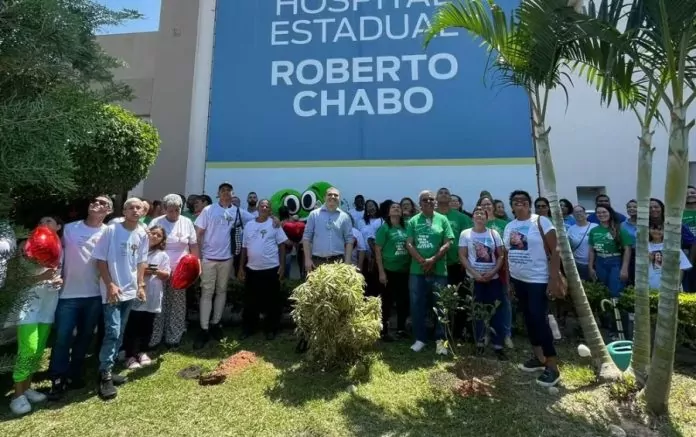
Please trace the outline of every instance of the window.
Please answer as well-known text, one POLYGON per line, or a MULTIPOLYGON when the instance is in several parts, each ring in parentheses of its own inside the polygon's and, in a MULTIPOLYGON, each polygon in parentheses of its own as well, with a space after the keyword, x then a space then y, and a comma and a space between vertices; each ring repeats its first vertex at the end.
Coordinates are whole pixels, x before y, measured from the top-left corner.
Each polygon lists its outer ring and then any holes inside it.
POLYGON ((606 186, 579 186, 575 188, 577 193, 578 204, 584 207, 589 210, 594 210, 595 206, 595 197, 601 194, 606 194, 606 186))

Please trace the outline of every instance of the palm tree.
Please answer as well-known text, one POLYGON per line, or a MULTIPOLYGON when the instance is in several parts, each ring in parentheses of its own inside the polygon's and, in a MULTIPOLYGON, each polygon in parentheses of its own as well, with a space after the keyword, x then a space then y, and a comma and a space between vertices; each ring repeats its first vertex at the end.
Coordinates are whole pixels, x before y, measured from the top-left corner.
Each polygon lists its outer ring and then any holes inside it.
POLYGON ((440 7, 431 20, 431 26, 425 31, 425 43, 426 47, 441 31, 451 28, 462 28, 475 38, 481 40, 490 55, 488 67, 500 84, 522 87, 530 96, 533 119, 533 132, 543 184, 547 192, 561 249, 561 257, 568 281, 569 288, 584 335, 596 364, 600 378, 610 380, 620 378, 620 373, 608 353, 592 312, 579 277, 565 229, 558 199, 555 174, 549 143, 550 128, 545 125, 550 91, 560 89, 567 93, 563 80, 567 75, 567 59, 579 59, 578 30, 574 24, 563 12, 569 9, 567 0, 525 0, 509 19, 503 9, 491 0, 456 0, 440 7))
POLYGON ((597 19, 578 23, 586 31, 612 44, 625 56, 631 59, 641 71, 670 115, 667 175, 665 191, 665 233, 663 254, 664 258, 655 337, 655 343, 645 395, 648 409, 653 413, 660 414, 667 412, 675 352, 678 306, 678 293, 680 286, 679 252, 681 245, 681 222, 688 179, 688 135, 695 121, 686 122, 687 110, 696 98, 696 2, 688 0, 617 0, 623 6, 630 8, 626 18, 626 30, 622 33, 597 19))
MULTIPOLYGON (((638 210, 635 273, 635 318, 631 370, 640 386, 644 386, 648 376, 651 348, 651 323, 649 301, 648 266, 649 254, 648 246, 649 240, 648 229, 652 174, 652 158, 655 150, 652 144, 654 124, 664 124, 659 109, 660 98, 654 87, 634 61, 625 57, 611 42, 597 38, 587 38, 581 40, 583 59, 576 64, 579 73, 595 86, 600 93, 602 103, 609 105, 613 99, 618 100, 620 108, 630 108, 635 114, 640 126, 641 132, 638 138, 637 197, 638 210)), ((602 0, 598 6, 591 0, 586 15, 592 19, 602 21, 616 30, 627 15, 623 4, 609 0, 602 0)), ((636 26, 629 23, 624 35, 637 31, 636 26)), ((654 75, 654 79, 663 87, 667 84, 665 79, 654 75)))

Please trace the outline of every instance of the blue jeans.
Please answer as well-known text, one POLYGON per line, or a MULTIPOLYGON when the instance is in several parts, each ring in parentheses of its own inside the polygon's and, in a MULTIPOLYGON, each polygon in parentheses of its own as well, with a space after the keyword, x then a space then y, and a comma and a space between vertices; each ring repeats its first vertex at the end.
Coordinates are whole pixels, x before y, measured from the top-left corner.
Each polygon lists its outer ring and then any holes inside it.
MULTIPOLYGON (((498 306, 492 310, 490 316, 489 325, 492 343, 495 349, 502 349, 505 337, 505 322, 508 315, 504 310, 502 305, 506 297, 506 292, 503 284, 500 279, 495 279, 488 282, 474 282, 474 303, 494 306, 497 300, 498 306)), ((481 308, 473 311, 475 318, 475 337, 477 344, 483 345, 486 334, 485 319, 488 315, 482 313, 482 311, 491 311, 487 307, 486 309, 481 308)), ((508 301, 508 310, 509 308, 509 299, 508 301)))
MULTIPOLYGON (((447 276, 423 275, 419 275, 411 274, 409 279, 410 307, 411 316, 414 335, 417 340, 425 343, 428 339, 426 324, 428 314, 432 314, 432 310, 435 306, 435 297, 434 292, 439 291, 439 288, 444 288, 447 284, 447 276)), ((445 338, 443 327, 436 317, 435 324, 435 337, 439 340, 445 338)))
POLYGON ((52 379, 67 378, 74 380, 81 379, 83 370, 84 361, 88 348, 91 343, 101 312, 101 295, 96 297, 60 299, 57 306, 53 328, 55 335, 55 341, 51 353, 49 368, 49 374, 52 379), (72 337, 76 328, 78 335, 72 337))
POLYGON ((580 278, 583 281, 587 281, 591 280, 589 273, 589 265, 585 264, 576 263, 577 270, 580 278))
POLYGON ((544 283, 529 283, 511 278, 519 304, 523 314, 525 324, 530 342, 533 347, 541 347, 545 357, 554 357, 557 355, 553 341, 553 337, 551 329, 548 322, 548 298, 546 292, 549 284, 544 283))
POLYGON ((99 356, 100 363, 99 370, 101 372, 111 371, 113 367, 121 345, 129 314, 133 304, 133 300, 119 302, 116 304, 103 304, 104 324, 104 337, 99 356))
POLYGON ((620 274, 622 263, 622 256, 613 256, 611 257, 597 257, 595 260, 595 269, 598 281, 605 285, 609 290, 611 297, 619 297, 626 285, 620 278, 620 274))

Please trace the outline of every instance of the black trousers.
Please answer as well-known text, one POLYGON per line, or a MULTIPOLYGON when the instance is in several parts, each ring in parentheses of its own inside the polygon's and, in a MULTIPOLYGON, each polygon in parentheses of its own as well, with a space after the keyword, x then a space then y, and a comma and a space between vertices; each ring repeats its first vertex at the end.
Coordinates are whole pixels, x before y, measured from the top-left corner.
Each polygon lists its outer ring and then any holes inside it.
POLYGON ((137 357, 139 354, 147 351, 149 347, 149 343, 152 335, 155 313, 143 311, 131 311, 129 315, 128 320, 124 334, 123 343, 123 347, 126 357, 137 357))
MULTIPOLYGON (((456 338, 467 338, 467 333, 471 334, 471 338, 473 338, 473 326, 469 326, 467 322, 468 318, 465 311, 458 311, 453 315, 452 326, 452 335, 456 338)), ((465 271, 459 263, 447 265, 447 281, 448 285, 457 285, 462 283, 466 277, 465 271)))
POLYGON ((244 297, 243 301, 244 307, 242 317, 242 327, 245 333, 252 333, 257 329, 259 320, 260 313, 264 312, 264 331, 267 333, 276 333, 279 329, 284 301, 280 291, 280 281, 278 275, 278 267, 264 270, 254 270, 246 268, 246 275, 244 297))
POLYGON ((397 322, 397 330, 401 331, 405 331, 405 324, 410 312, 409 301, 409 272, 396 272, 385 270, 387 281, 387 285, 382 287, 382 304, 383 326, 384 332, 387 332, 389 320, 390 320, 392 307, 396 302, 397 322))

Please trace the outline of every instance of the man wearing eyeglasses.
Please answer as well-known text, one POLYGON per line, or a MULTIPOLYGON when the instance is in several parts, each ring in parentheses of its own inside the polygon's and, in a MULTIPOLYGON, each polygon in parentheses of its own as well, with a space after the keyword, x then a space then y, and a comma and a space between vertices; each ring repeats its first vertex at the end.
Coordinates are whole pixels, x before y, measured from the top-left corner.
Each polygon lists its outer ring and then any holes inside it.
MULTIPOLYGON (((431 191, 422 191, 419 196, 419 201, 421 212, 410 219, 407 226, 407 249, 412 258, 410 272, 409 284, 412 326, 416 340, 411 349, 416 352, 422 350, 427 340, 426 320, 435 297, 434 293, 447 285, 447 255, 454 238, 454 233, 447 217, 435 211, 435 194, 431 191)), ((439 320, 436 320, 436 334, 437 342, 436 353, 445 356, 448 352, 444 342, 444 332, 439 320)))
POLYGON ((327 190, 324 203, 321 207, 310 212, 306 222, 303 238, 306 271, 310 272, 316 267, 322 264, 344 261, 346 264, 351 262, 353 246, 352 224, 350 216, 339 208, 340 200, 340 192, 333 187, 327 190))
MULTIPOLYGON (((99 278, 95 261, 92 257, 92 252, 107 226, 103 222, 106 216, 112 212, 113 204, 109 196, 103 195, 95 198, 89 203, 87 219, 69 223, 64 227, 63 240, 64 259, 63 264, 63 286, 56 311, 54 324, 55 340, 50 359, 49 372, 52 382, 50 396, 53 400, 60 398, 68 388, 79 388, 84 386, 83 375, 83 364, 87 350, 92 340, 94 331, 102 312, 102 300, 99 285, 99 278), (77 336, 73 339, 73 332, 76 328, 77 336)), ((125 378, 114 374, 113 383, 120 384, 125 383, 125 378)))

